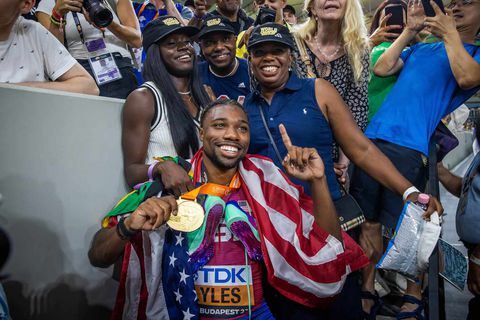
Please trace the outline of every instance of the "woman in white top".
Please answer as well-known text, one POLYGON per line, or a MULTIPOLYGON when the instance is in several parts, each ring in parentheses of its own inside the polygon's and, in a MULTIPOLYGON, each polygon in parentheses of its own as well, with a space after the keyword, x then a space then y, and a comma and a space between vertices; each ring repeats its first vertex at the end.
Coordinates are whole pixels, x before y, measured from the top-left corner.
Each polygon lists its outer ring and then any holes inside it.
MULTIPOLYGON (((106 28, 100 28, 91 22, 91 18, 82 6, 87 0, 42 0, 36 10, 38 21, 52 33, 68 50, 75 59, 94 77, 100 90, 101 96, 120 98, 126 98, 130 92, 136 89, 137 85, 130 53, 127 45, 136 48, 141 47, 141 35, 139 25, 130 0, 108 0, 101 3, 112 12, 113 20, 106 28)), ((90 2, 99 0, 88 0, 90 2)))
POLYGON ((198 32, 197 28, 188 26, 184 27, 176 17, 170 16, 161 16, 147 25, 143 32, 143 47, 146 52, 146 59, 143 66, 142 73, 145 83, 139 88, 131 93, 126 100, 123 111, 122 134, 122 144, 124 159, 124 170, 127 183, 132 187, 149 179, 160 176, 165 187, 178 196, 192 187, 188 177, 185 172, 171 161, 154 162, 153 156, 179 156, 185 159, 190 158, 199 148, 198 131, 200 114, 203 107, 211 101, 212 95, 208 94, 199 77, 196 65, 196 58, 192 43, 191 37, 198 32))

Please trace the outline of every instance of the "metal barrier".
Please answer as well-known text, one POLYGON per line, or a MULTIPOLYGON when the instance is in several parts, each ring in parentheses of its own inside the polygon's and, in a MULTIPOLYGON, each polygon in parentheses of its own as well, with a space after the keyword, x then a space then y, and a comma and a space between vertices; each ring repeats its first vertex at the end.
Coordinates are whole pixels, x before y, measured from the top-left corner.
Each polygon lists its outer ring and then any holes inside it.
POLYGON ((10 235, 12 244, 11 256, 3 272, 10 276, 3 284, 8 297, 13 319, 106 319, 113 304, 117 285, 111 278, 111 269, 102 270, 91 267, 87 257, 87 251, 93 235, 100 227, 100 219, 126 191, 123 174, 120 119, 123 100, 98 97, 40 89, 0 85, 0 189, 3 199, 0 209, 0 223, 10 235))
MULTIPOLYGON (((428 278, 428 302, 426 312, 429 320, 445 320, 445 307, 444 284, 443 279, 439 275, 439 264, 438 243, 429 260, 429 266, 427 280, 428 278)), ((428 192, 440 200, 438 175, 437 170, 437 155, 436 157, 437 148, 434 139, 431 139, 429 146, 428 185, 428 192)))

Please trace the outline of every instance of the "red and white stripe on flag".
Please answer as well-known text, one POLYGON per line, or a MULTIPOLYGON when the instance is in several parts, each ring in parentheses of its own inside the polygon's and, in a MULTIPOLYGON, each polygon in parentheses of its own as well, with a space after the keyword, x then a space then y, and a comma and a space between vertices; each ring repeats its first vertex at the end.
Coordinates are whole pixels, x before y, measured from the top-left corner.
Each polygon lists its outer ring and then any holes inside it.
POLYGON ((303 192, 303 187, 293 184, 279 168, 275 166, 271 160, 263 157, 250 155, 245 158, 240 165, 240 175, 242 179, 242 186, 248 199, 257 222, 262 241, 262 251, 267 270, 269 283, 277 290, 286 297, 298 303, 312 307, 318 307, 325 304, 333 296, 340 292, 348 274, 366 265, 369 261, 358 244, 353 241, 345 232, 342 233, 343 243, 320 228, 314 221, 312 199, 303 192))
POLYGON ((120 283, 114 308, 111 319, 137 320, 169 319, 169 316, 164 296, 162 278, 162 249, 164 242, 167 226, 163 225, 156 231, 142 232, 136 235, 132 240, 125 248, 120 283))

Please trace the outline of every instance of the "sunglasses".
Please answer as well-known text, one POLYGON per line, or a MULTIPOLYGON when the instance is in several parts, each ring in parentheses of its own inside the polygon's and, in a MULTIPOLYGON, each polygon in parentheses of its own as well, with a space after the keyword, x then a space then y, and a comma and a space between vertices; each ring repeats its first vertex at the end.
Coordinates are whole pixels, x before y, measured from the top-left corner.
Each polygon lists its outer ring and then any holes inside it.
POLYGON ((461 3, 462 6, 466 6, 471 4, 475 2, 474 0, 452 0, 448 6, 446 7, 450 9, 452 8, 456 5, 460 3, 461 3))

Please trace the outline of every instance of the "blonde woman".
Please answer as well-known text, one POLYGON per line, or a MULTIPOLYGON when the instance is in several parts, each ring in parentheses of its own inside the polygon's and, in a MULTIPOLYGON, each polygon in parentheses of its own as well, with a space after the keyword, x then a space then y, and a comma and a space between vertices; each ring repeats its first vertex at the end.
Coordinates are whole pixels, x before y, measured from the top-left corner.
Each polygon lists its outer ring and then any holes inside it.
POLYGON ((310 18, 294 32, 297 47, 294 53, 296 60, 297 71, 300 77, 311 78, 322 78, 330 82, 337 90, 348 106, 357 124, 363 131, 366 127, 368 114, 369 42, 361 5, 359 0, 307 0, 304 7, 310 18))

